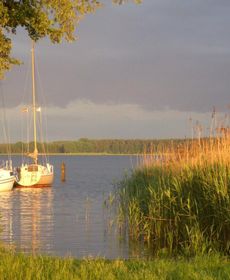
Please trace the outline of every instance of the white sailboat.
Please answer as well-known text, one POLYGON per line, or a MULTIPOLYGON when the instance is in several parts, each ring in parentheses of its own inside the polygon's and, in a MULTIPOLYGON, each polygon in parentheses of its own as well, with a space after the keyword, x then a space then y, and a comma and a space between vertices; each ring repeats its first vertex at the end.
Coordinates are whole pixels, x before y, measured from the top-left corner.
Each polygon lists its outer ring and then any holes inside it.
POLYGON ((1 107, 2 115, 1 119, 2 123, 2 127, 3 131, 1 131, 1 135, 4 135, 7 143, 7 148, 8 160, 4 161, 2 161, 2 163, 0 166, 0 192, 4 191, 8 191, 12 190, 14 185, 15 179, 15 177, 12 166, 12 162, 10 158, 10 149, 9 142, 7 125, 7 121, 5 113, 5 106, 4 95, 2 87, 2 84, 0 84, 1 94, 1 107))
POLYGON ((9 165, 7 160, 7 162, 0 168, 0 192, 5 191, 9 191, 13 189, 14 183, 15 182, 15 178, 14 174, 12 170, 12 166, 11 161, 9 165))
POLYGON ((52 185, 54 177, 54 173, 53 166, 49 163, 43 164, 39 164, 38 161, 37 137, 36 116, 38 109, 36 102, 35 81, 35 69, 34 46, 34 42, 32 42, 32 101, 33 123, 34 145, 34 151, 31 153, 29 153, 26 155, 32 159, 32 163, 28 164, 23 164, 17 169, 18 173, 16 183, 17 187, 47 187, 52 185))

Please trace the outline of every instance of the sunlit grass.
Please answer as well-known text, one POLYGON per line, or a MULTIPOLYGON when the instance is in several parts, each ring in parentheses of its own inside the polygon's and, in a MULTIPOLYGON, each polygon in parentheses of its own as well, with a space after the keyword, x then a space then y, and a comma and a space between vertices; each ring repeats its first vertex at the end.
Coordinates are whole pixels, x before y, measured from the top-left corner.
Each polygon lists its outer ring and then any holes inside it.
POLYGON ((202 257, 197 257, 189 260, 183 259, 156 259, 151 261, 137 260, 118 260, 92 259, 78 260, 71 258, 62 258, 43 256, 29 256, 22 254, 17 254, 7 250, 0 250, 0 280, 15 280, 43 279, 68 280, 74 279, 79 280, 100 280, 104 279, 108 280, 119 279, 123 280, 148 279, 173 279, 177 280, 182 279, 230 279, 230 264, 227 258, 217 255, 213 255, 202 257))

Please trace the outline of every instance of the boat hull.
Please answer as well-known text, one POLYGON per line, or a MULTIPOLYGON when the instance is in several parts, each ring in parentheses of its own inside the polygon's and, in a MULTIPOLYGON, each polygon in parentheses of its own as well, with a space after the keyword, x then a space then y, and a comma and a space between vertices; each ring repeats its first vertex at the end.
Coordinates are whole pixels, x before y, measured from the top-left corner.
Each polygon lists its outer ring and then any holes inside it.
POLYGON ((8 191, 12 190, 14 185, 15 179, 15 177, 13 176, 10 177, 5 179, 0 179, 0 192, 8 191))
POLYGON ((40 180, 35 184, 27 186, 19 184, 19 182, 15 182, 15 187, 18 188, 36 188, 51 187, 53 183, 53 181, 54 175, 52 174, 48 175, 41 176, 40 180))
POLYGON ((48 187, 52 186, 53 180, 54 179, 53 166, 52 166, 48 164, 47 166, 35 165, 24 166, 20 168, 19 175, 19 180, 16 181, 15 186, 16 187, 31 188, 35 188, 48 187))
POLYGON ((54 175, 55 174, 51 174, 47 175, 42 175, 40 179, 36 184, 29 186, 25 186, 19 185, 17 182, 15 186, 15 187, 20 188, 38 188, 51 187, 53 183, 54 175))
POLYGON ((36 184, 41 187, 44 186, 51 186, 53 184, 54 174, 52 173, 53 174, 42 175, 38 183, 36 184))

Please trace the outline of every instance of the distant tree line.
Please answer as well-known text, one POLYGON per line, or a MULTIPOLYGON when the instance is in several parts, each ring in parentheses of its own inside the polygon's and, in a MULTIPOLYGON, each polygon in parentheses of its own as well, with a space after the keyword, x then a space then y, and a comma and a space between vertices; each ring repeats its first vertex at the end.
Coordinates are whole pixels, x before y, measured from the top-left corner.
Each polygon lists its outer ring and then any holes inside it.
MULTIPOLYGON (((132 140, 128 139, 104 139, 98 140, 83 138, 76 141, 56 141, 43 144, 38 143, 38 149, 41 153, 45 151, 49 153, 68 153, 96 153, 119 154, 130 154, 151 153, 168 146, 172 146, 176 147, 181 144, 185 140, 157 140, 151 139, 147 140, 135 139, 132 140)), ((0 154, 6 153, 10 150, 11 153, 25 153, 33 150, 33 142, 29 143, 29 145, 21 142, 18 142, 10 145, 4 144, 0 144, 0 154)))

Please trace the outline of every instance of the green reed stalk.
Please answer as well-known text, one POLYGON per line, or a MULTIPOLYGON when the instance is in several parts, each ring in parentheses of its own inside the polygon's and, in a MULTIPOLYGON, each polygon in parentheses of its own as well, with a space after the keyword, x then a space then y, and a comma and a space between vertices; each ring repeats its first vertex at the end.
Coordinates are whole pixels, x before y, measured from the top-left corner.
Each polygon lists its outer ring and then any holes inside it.
POLYGON ((157 162, 152 159, 142 163, 141 167, 134 171, 131 177, 124 180, 121 184, 118 193, 118 200, 122 214, 121 216, 128 221, 128 225, 129 235, 131 240, 142 240, 151 246, 153 253, 157 255, 163 251, 170 255, 181 254, 190 255, 201 254, 213 251, 220 251, 229 254, 230 250, 230 153, 229 137, 225 139, 221 138, 208 141, 200 141, 197 146, 194 142, 189 148, 187 143, 185 148, 176 151, 161 155, 161 160, 157 162))

